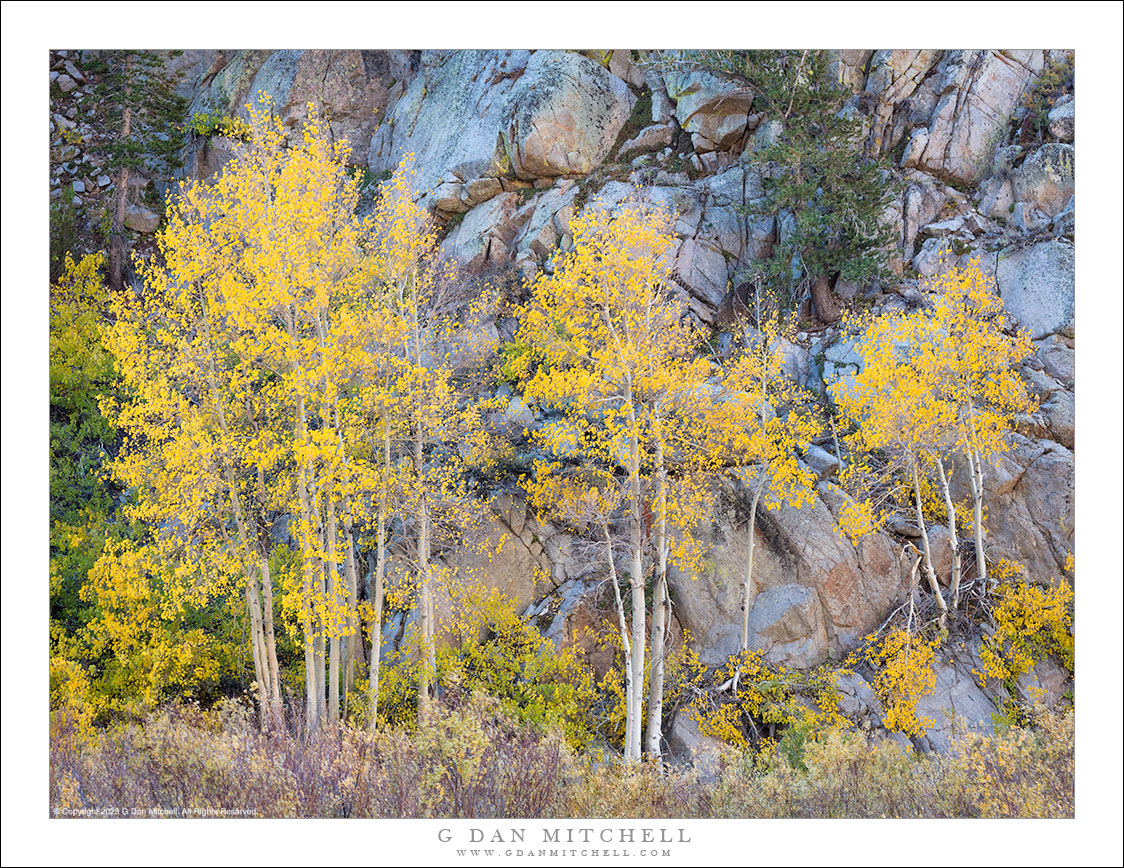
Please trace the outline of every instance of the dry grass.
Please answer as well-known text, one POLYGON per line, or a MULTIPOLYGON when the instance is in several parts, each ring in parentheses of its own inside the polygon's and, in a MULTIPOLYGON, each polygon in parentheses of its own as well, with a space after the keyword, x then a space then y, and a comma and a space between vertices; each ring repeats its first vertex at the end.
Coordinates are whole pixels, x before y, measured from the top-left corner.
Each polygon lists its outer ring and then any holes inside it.
POLYGON ((230 704, 217 711, 172 706, 144 722, 86 734, 60 714, 52 720, 50 808, 55 816, 96 809, 114 815, 149 815, 153 808, 178 817, 214 811, 264 817, 964 817, 1072 817, 1074 812, 1073 713, 1040 713, 1031 728, 1013 728, 991 737, 966 734, 948 756, 914 755, 885 740, 874 741, 857 732, 835 729, 805 747, 802 769, 796 770, 779 754, 729 750, 710 770, 662 768, 654 763, 627 765, 575 757, 557 734, 514 723, 491 701, 479 696, 439 706, 428 724, 413 731, 397 730, 372 735, 350 728, 324 731, 310 739, 261 732, 244 708, 230 704))

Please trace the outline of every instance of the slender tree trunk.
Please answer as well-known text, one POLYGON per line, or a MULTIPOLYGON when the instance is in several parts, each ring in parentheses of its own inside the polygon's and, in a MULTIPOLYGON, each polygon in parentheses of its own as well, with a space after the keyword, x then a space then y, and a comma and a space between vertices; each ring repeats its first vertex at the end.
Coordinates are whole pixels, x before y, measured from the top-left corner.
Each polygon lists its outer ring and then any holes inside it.
POLYGON ((919 569, 922 557, 919 552, 914 559, 911 569, 909 589, 909 612, 907 622, 907 633, 911 634, 916 605, 917 591, 919 576, 919 569))
POLYGON ((644 668, 646 648, 646 614, 645 581, 643 569, 643 522, 639 440, 630 384, 626 398, 630 431, 630 446, 631 530, 630 535, 632 611, 632 663, 634 716, 632 729, 629 735, 629 752, 633 758, 639 758, 641 751, 641 721, 643 701, 644 668))
POLYGON ((247 569, 245 573, 245 598, 250 623, 251 645, 255 676, 255 683, 259 712, 259 720, 263 730, 267 726, 270 718, 269 699, 271 688, 265 653, 261 608, 256 592, 257 576, 253 570, 247 569))
POLYGON ((435 673, 434 627, 432 621, 432 606, 429 576, 429 531, 426 498, 423 490, 423 442, 419 432, 415 437, 414 448, 415 470, 417 490, 418 554, 419 610, 419 626, 421 637, 421 658, 419 662, 419 676, 418 711, 420 719, 428 714, 432 679, 435 673))
POLYGON ((328 692, 328 705, 329 721, 334 724, 340 723, 340 675, 342 632, 342 607, 340 582, 338 532, 335 507, 331 495, 327 494, 325 498, 325 507, 327 514, 328 589, 331 603, 331 612, 329 616, 330 634, 328 692))
MULTIPOLYGON (((321 707, 323 691, 319 689, 320 680, 317 675, 318 620, 316 613, 316 575, 318 571, 314 556, 316 515, 311 488, 313 477, 311 459, 305 454, 299 460, 297 488, 300 511, 300 539, 302 570, 302 590, 301 611, 304 645, 305 679, 305 724, 309 733, 315 732, 322 722, 321 707)), ((307 450, 309 433, 307 408, 304 393, 299 393, 297 401, 297 427, 295 444, 299 449, 307 450)), ((289 306, 284 313, 290 348, 297 348, 296 324, 297 316, 295 308, 289 306)), ((305 374, 294 360, 291 364, 291 372, 299 381, 302 388, 307 383, 305 374)))
MULTIPOLYGON (((742 618, 741 631, 741 651, 743 655, 749 649, 749 621, 755 595, 753 584, 753 570, 756 548, 756 515, 760 497, 767 481, 766 469, 761 468, 762 477, 755 491, 751 504, 747 527, 747 551, 743 584, 742 618)), ((737 694, 741 671, 740 664, 733 675, 733 692, 737 694)))
MULTIPOLYGON (((300 462, 298 489, 301 513, 302 581, 302 621, 304 639, 306 710, 306 723, 311 732, 319 728, 319 705, 317 701, 316 656, 316 635, 314 615, 314 565, 311 552, 311 539, 313 531, 313 521, 308 482, 308 459, 300 462)), ((301 397, 299 411, 302 429, 300 443, 306 439, 304 401, 301 397)))
MULTIPOLYGON (((749 646, 749 620, 755 595, 753 585, 753 569, 756 550, 756 516, 760 498, 769 478, 768 463, 763 461, 759 470, 760 476, 750 507, 747 528, 747 550, 743 589, 741 637, 741 652, 747 651, 749 646)), ((764 429, 766 419, 766 394, 764 378, 759 383, 757 396, 760 426, 764 429)), ((734 675, 733 689, 736 695, 741 672, 740 664, 734 675)))
POLYGON ((360 636, 357 628, 358 610, 358 583, 353 534, 349 521, 345 526, 346 550, 346 584, 344 589, 346 597, 345 606, 347 615, 345 625, 347 630, 343 647, 343 719, 347 719, 349 708, 349 696, 354 680, 354 670, 358 653, 356 646, 360 636))
POLYGON ((250 619, 252 648, 261 722, 264 726, 268 716, 274 715, 272 697, 277 689, 269 666, 260 600, 258 595, 256 565, 253 553, 255 537, 251 532, 242 504, 242 500, 234 470, 234 461, 230 453, 231 436, 223 401, 219 388, 209 318, 205 300, 202 305, 203 315, 203 336, 205 343, 207 363, 207 380, 221 434, 220 460, 228 497, 235 519, 239 543, 238 557, 242 561, 246 584, 246 600, 250 619))
POLYGON ((279 667, 277 658, 273 609, 273 591, 269 563, 267 557, 262 557, 260 563, 263 594, 264 626, 266 645, 267 660, 272 689, 270 698, 272 706, 275 724, 279 726, 282 722, 282 702, 279 667))
MULTIPOLYGON (((329 624, 322 614, 318 614, 316 626, 316 640, 314 644, 315 658, 317 713, 318 718, 322 723, 328 719, 326 696, 326 658, 329 624)), ((318 609, 322 612, 328 599, 326 574, 327 564, 322 556, 317 556, 318 564, 314 574, 316 586, 315 597, 318 602, 318 609)), ((322 489, 314 500, 314 510, 318 525, 316 550, 322 554, 326 552, 324 501, 322 489)))
MULTIPOLYGON (((117 179, 116 198, 111 234, 109 264, 109 279, 111 290, 121 290, 123 283, 123 270, 125 242, 125 227, 124 223, 127 207, 127 193, 130 170, 128 165, 122 165, 119 170, 117 179)), ((127 55, 125 63, 122 128, 120 140, 124 145, 131 137, 131 84, 133 60, 132 55, 127 55)))
POLYGON ((658 571, 657 582, 653 604, 651 662, 649 680, 646 750, 652 756, 661 757, 664 672, 670 617, 670 601, 667 584, 667 573, 669 546, 667 532, 667 495, 668 481, 664 458, 662 437, 657 408, 656 429, 653 433, 658 491, 657 498, 657 512, 655 524, 658 571))
POLYGON ((347 450, 343 439, 338 400, 333 400, 332 412, 343 469, 342 473, 344 494, 341 503, 343 511, 343 548, 345 552, 344 576, 342 580, 343 638, 340 651, 342 671, 342 716, 345 721, 349 711, 349 698, 353 684, 355 660, 359 653, 360 634, 357 628, 358 616, 358 587, 353 530, 354 522, 354 509, 350 494, 351 482, 349 475, 347 450))
POLYGON ((626 708, 624 751, 626 760, 638 760, 640 756, 639 751, 633 752, 633 744, 630 737, 636 725, 637 709, 635 703, 635 694, 633 690, 634 669, 633 664, 633 651, 629 636, 629 630, 613 555, 612 540, 607 522, 601 522, 605 540, 610 579, 613 588, 624 659, 625 690, 626 708))
MULTIPOLYGON (((984 549, 983 498, 984 494, 982 456, 973 444, 965 450, 969 466, 969 479, 973 502, 973 532, 977 566, 976 573, 979 581, 983 583, 987 578, 987 563, 984 549)), ((968 412, 972 444, 977 443, 974 403, 969 399, 968 412)))
POLYGON ((911 454, 909 458, 911 467, 915 497, 915 510, 923 544, 924 561, 926 576, 937 605, 939 616, 939 624, 943 629, 947 624, 947 607, 936 577, 932 561, 931 549, 927 534, 921 497, 919 475, 916 456, 911 454))
POLYGON ((969 480, 973 503, 973 537, 976 559, 976 574, 979 581, 987 581, 987 565, 984 547, 983 514, 983 493, 982 472, 979 455, 973 450, 967 450, 966 455, 969 467, 969 480))
POLYGON ((379 680, 379 672, 381 653, 381 624, 384 601, 384 590, 386 555, 386 534, 388 487, 388 479, 390 463, 390 445, 388 420, 383 419, 383 470, 384 474, 380 490, 376 535, 377 559, 374 572, 375 582, 374 593, 369 686, 370 690, 370 713, 369 728, 373 733, 377 727, 377 719, 379 680))
POLYGON ((959 550, 959 541, 957 536, 955 507, 952 501, 948 479, 943 466, 943 461, 938 457, 936 462, 947 514, 947 524, 950 536, 949 542, 952 552, 952 566, 950 578, 951 609, 956 612, 959 602, 961 574, 961 560, 959 550))
MULTIPOLYGON (((432 683, 436 671, 432 592, 430 585, 430 533, 424 475, 425 421, 421 406, 423 399, 422 394, 415 394, 414 464, 417 499, 418 542, 419 624, 422 640, 419 680, 418 709, 420 720, 428 713, 432 683)), ((406 292, 409 298, 409 312, 413 343, 415 372, 423 371, 420 315, 417 296, 417 271, 411 271, 407 279, 406 292)))

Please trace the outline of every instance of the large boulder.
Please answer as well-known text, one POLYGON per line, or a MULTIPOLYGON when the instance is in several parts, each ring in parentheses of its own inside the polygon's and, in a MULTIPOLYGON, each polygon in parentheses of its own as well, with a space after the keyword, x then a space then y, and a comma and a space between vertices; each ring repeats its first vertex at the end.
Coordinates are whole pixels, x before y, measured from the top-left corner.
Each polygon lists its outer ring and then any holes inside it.
POLYGON ((999 255, 996 270, 996 278, 999 291, 1008 312, 1036 339, 1053 334, 1060 334, 1072 337, 1074 332, 1074 249, 1071 244, 1057 239, 999 255))
POLYGON ((938 97, 927 120, 913 129, 901 165, 921 169, 950 182, 975 185, 989 174, 995 148, 1005 134, 1008 123, 1022 94, 1043 68, 1043 56, 1040 50, 999 51, 981 50, 958 50, 945 53, 934 75, 936 80, 932 90, 938 97))
POLYGON ((1012 174, 1013 191, 1016 201, 1030 204, 1050 217, 1057 215, 1065 208, 1075 191, 1075 157, 1073 145, 1058 143, 1050 143, 1040 147, 1025 160, 1012 174))
POLYGON ((486 176, 499 177, 511 168, 501 137, 508 124, 510 105, 517 81, 525 75, 531 52, 524 50, 480 51, 422 51, 418 69, 407 77, 404 92, 391 107, 372 137, 369 152, 369 168, 378 175, 394 169, 405 154, 414 153, 417 168, 416 187, 422 193, 435 189, 441 181, 462 181, 486 176))
POLYGON ((511 600, 517 612, 522 612, 554 587, 551 581, 551 563, 543 548, 514 530, 512 525, 523 528, 513 514, 526 507, 520 500, 501 496, 482 520, 480 544, 458 560, 458 566, 463 573, 480 581, 485 587, 497 589, 511 600))
POLYGON ((490 263, 500 263, 510 258, 510 251, 519 232, 531 218, 533 206, 523 204, 522 199, 517 192, 502 193, 475 207, 466 213, 458 226, 451 230, 441 245, 442 251, 459 262, 472 272, 490 263))
POLYGON ((1035 580, 1046 581, 1061 576, 1068 556, 1074 551, 1074 454, 1069 448, 1050 440, 1035 441, 1017 435, 1013 449, 984 472, 987 513, 985 524, 988 555, 992 560, 1002 556, 1024 564, 1035 580))
MULTIPOLYGON (((1015 433, 1009 450, 985 464, 983 473, 985 496, 985 545, 989 562, 1004 558, 1023 564, 1032 578, 1039 581, 1049 581, 1063 575, 1068 557, 1074 550, 1074 454, 1069 448, 1051 439, 1039 439, 1015 433)), ((962 502, 970 496, 966 465, 959 463, 950 481, 954 501, 962 502)), ((1042 423, 1027 419, 1028 434, 1042 423)), ((970 545, 970 540, 961 539, 962 545, 970 545)), ((1067 394, 1053 391, 1050 396, 1067 394)))
MULTIPOLYGON (((847 649, 860 637, 878 625, 905 590, 905 582, 891 541, 880 533, 853 545, 840 535, 833 512, 820 497, 800 509, 785 506, 775 510, 759 509, 755 544, 754 595, 750 612, 751 646, 763 651, 771 662, 808 667, 847 649)), ((706 568, 696 577, 672 569, 669 573, 677 613, 685 629, 696 639, 703 661, 717 664, 739 649, 740 643, 747 535, 744 511, 752 495, 746 484, 737 481, 726 489, 725 504, 700 534, 709 554, 706 568)))
MULTIPOLYGON (((210 76, 206 86, 197 93, 188 112, 216 112, 248 117, 247 104, 259 103, 262 96, 270 97, 274 109, 288 127, 297 127, 307 117, 309 103, 314 104, 328 123, 334 138, 347 140, 351 146, 350 162, 354 165, 366 165, 371 135, 389 101, 392 70, 397 61, 389 52, 362 50, 319 50, 240 51, 210 59, 210 65, 204 74, 210 76)), ((198 68, 209 58, 202 56, 195 59, 194 65, 185 65, 184 73, 199 75, 198 68)))
POLYGON ((1075 129, 1075 104, 1072 98, 1067 101, 1057 105, 1048 113, 1048 128, 1051 135, 1065 142, 1073 142, 1075 129))
POLYGON ((1062 386, 1072 389, 1075 375, 1075 354, 1071 341, 1058 335, 1051 336, 1035 341, 1037 358, 1042 362, 1045 372, 1062 386))
POLYGON ((423 51, 420 68, 371 140, 369 163, 376 174, 392 169, 406 152, 416 154, 418 189, 425 194, 443 181, 510 175, 529 179, 588 173, 604 160, 629 117, 635 98, 626 83, 591 59, 567 51, 423 51))
POLYGON ((667 743, 670 761, 679 764, 690 764, 703 779, 712 781, 716 780, 720 770, 722 757, 729 752, 729 747, 719 739, 701 733, 693 708, 687 706, 677 711, 667 734, 667 743))
POLYGON ((752 644, 765 652, 765 658, 773 662, 803 667, 815 666, 821 660, 828 647, 823 608, 815 588, 800 584, 791 583, 770 587, 760 592, 755 598, 751 609, 749 627, 752 644))
POLYGON ((707 72, 691 71, 664 74, 669 97, 676 102, 676 115, 682 129, 691 135, 696 150, 702 152, 733 148, 744 140, 751 114, 755 91, 750 88, 737 86, 707 72))
POLYGON ((707 310, 708 318, 712 320, 727 293, 729 276, 728 265, 722 251, 706 241, 690 237, 681 245, 675 265, 675 273, 678 280, 694 297, 705 303, 707 310))
POLYGON ((630 116, 635 97, 625 83, 588 59, 570 52, 542 51, 535 53, 528 64, 526 80, 517 81, 508 136, 506 142, 517 177, 534 178, 588 173, 603 161, 630 116))
POLYGON ((954 736, 965 731, 989 734, 994 730, 994 716, 997 710, 996 704, 979 685, 971 670, 978 667, 975 654, 961 652, 946 659, 936 660, 934 667, 936 678, 932 691, 918 698, 915 715, 925 726, 925 732, 915 740, 922 749, 944 753, 949 751, 954 736))

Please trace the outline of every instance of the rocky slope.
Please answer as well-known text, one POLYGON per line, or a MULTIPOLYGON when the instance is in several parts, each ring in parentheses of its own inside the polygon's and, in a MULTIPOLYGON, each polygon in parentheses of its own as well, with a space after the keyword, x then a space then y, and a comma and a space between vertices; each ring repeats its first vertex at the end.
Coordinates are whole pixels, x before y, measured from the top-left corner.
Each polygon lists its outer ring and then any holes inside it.
MULTIPOLYGON (((753 109, 752 94, 702 72, 660 74, 633 51, 317 51, 188 51, 168 61, 193 112, 238 112, 260 92, 269 93, 289 125, 300 123, 311 101, 322 106, 335 134, 351 141, 353 162, 382 178, 408 153, 414 154, 424 200, 444 227, 443 250, 473 270, 512 269, 529 278, 570 245, 569 220, 592 200, 620 201, 636 187, 676 210, 675 287, 699 323, 720 332, 728 323, 731 289, 754 261, 766 257, 786 225, 763 210, 761 181, 747 157, 776 133, 753 109)), ((837 296, 883 310, 923 304, 918 278, 936 273, 941 249, 950 245, 959 264, 977 255, 994 274, 1007 308, 1033 336, 1037 351, 1024 368, 1042 409, 1024 424, 1014 448, 987 475, 990 552, 1020 561, 1038 578, 1058 577, 1074 544, 1074 104, 1072 95, 1046 87, 1073 57, 1065 51, 847 50, 834 53, 833 68, 854 95, 848 107, 864 120, 863 148, 892 159, 896 194, 884 217, 895 233, 891 285, 835 285, 837 296)), ((813 507, 767 512, 759 520, 758 592, 750 619, 754 644, 773 662, 804 668, 840 656, 902 601, 908 578, 899 559, 900 539, 884 532, 853 546, 836 532, 837 499, 828 485, 837 468, 830 451, 816 448, 802 457, 822 481, 813 507)), ((515 493, 494 501, 493 534, 509 539, 488 571, 489 580, 513 594, 556 642, 579 642, 598 611, 603 577, 563 528, 537 520, 515 493)), ((743 495, 732 482, 706 535, 712 556, 703 576, 672 578, 677 627, 691 632, 705 661, 717 662, 736 649, 745 541, 743 495)), ((828 401, 825 385, 853 373, 860 359, 836 328, 805 332, 787 348, 789 374, 828 401)), ((928 713, 938 724, 927 738, 933 747, 948 743, 943 708, 965 715, 973 725, 988 729, 994 705, 974 683, 970 651, 943 661, 928 713)), ((85 207, 113 182, 77 152, 55 163, 52 192, 85 207)), ((53 55, 52 79, 58 86, 51 123, 54 140, 65 150, 74 122, 67 106, 83 85, 79 53, 53 55)), ((231 156, 229 141, 195 138, 185 154, 186 173, 205 178, 231 156)), ((880 711, 868 684, 857 675, 842 686, 853 715, 878 722, 880 711)), ((515 394, 500 420, 533 427, 538 421, 515 394)), ((158 216, 139 203, 130 227, 141 234, 155 231, 158 216)), ((1036 675, 1055 699, 1065 689, 1064 676, 1050 669, 1036 675)), ((685 723, 675 730, 680 748, 698 742, 685 723)), ((402 624, 391 624, 387 640, 400 636, 402 624)))

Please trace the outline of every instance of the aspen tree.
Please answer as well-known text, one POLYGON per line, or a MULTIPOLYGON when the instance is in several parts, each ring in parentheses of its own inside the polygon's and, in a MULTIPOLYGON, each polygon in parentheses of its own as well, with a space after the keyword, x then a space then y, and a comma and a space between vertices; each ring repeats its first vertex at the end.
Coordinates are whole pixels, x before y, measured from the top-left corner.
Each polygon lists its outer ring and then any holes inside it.
POLYGON ((141 298, 119 297, 115 323, 104 335, 105 344, 115 356, 127 398, 105 402, 105 408, 127 438, 112 468, 119 481, 139 491, 139 501, 130 511, 132 519, 154 529, 148 546, 204 568, 242 572, 255 676, 263 720, 280 720, 280 682, 274 640, 264 634, 273 617, 262 614, 262 599, 271 600, 270 573, 263 567, 274 505, 260 480, 270 467, 270 457, 257 440, 259 425, 267 427, 280 421, 276 409, 283 404, 275 387, 265 383, 262 370, 244 359, 228 357, 225 350, 237 341, 229 319, 220 313, 214 272, 180 272, 181 280, 167 280, 167 272, 146 274, 148 290, 141 298))
POLYGON ((937 606, 941 626, 945 626, 948 607, 936 576, 925 516, 922 485, 926 469, 944 458, 943 450, 952 436, 955 417, 954 408, 935 393, 925 363, 931 348, 925 341, 928 323, 920 318, 891 312, 870 321, 861 332, 857 349, 863 360, 862 370, 851 379, 838 381, 828 388, 842 412, 856 427, 852 442, 859 454, 886 453, 890 458, 889 473, 905 475, 904 486, 921 539, 924 573, 937 606))
POLYGON ((355 590, 349 515, 347 446, 340 434, 342 401, 368 353, 365 337, 373 314, 367 291, 372 281, 371 259, 365 248, 372 224, 355 216, 359 184, 346 170, 347 143, 331 143, 314 110, 292 143, 263 96, 262 108, 252 109, 248 144, 212 183, 183 184, 158 240, 164 260, 141 268, 148 289, 140 300, 124 295, 113 349, 125 371, 138 385, 122 419, 137 432, 121 465, 124 471, 156 460, 145 427, 158 417, 180 460, 163 464, 186 474, 202 472, 208 459, 223 487, 193 506, 211 510, 219 532, 225 535, 228 521, 236 528, 228 547, 245 563, 246 595, 258 685, 269 692, 273 708, 280 708, 268 561, 274 523, 295 512, 294 534, 300 544, 302 569, 301 608, 305 650, 306 710, 308 727, 339 719, 341 650, 357 628, 355 590))
POLYGON ((483 322, 494 306, 494 294, 488 286, 477 286, 474 297, 468 297, 466 280, 453 263, 438 256, 435 226, 415 200, 413 157, 407 154, 381 190, 372 221, 372 252, 375 281, 383 297, 379 327, 382 373, 374 373, 385 390, 378 426, 382 433, 382 461, 388 469, 379 487, 375 587, 375 621, 372 631, 372 727, 377 696, 378 622, 386 577, 384 567, 389 494, 393 489, 410 529, 417 595, 415 615, 419 656, 418 681, 418 714, 425 715, 435 688, 437 628, 434 595, 438 577, 432 548, 439 539, 470 536, 480 517, 463 486, 463 469, 485 446, 479 410, 460 396, 453 382, 454 372, 465 372, 496 351, 496 339, 484 333, 483 322))
MULTIPOLYGON (((976 259, 963 268, 947 268, 925 285, 934 298, 931 308, 880 317, 862 327, 859 346, 864 368, 851 384, 838 383, 833 394, 857 427, 855 443, 861 455, 884 449, 892 455, 888 471, 904 470, 915 520, 921 535, 924 570, 943 624, 949 607, 937 583, 927 532, 923 491, 935 486, 940 493, 938 511, 943 509, 953 550, 949 585, 952 611, 959 607, 962 572, 954 502, 951 493, 952 458, 964 456, 971 492, 977 578, 986 579, 986 559, 983 542, 983 474, 985 465, 1006 448, 1007 440, 1020 416, 1035 409, 1017 365, 1032 352, 1028 335, 1012 331, 992 280, 983 274, 976 259)), ((876 512, 868 498, 859 509, 872 517, 876 512)), ((859 521, 859 533, 874 525, 859 521)))
MULTIPOLYGON (((648 628, 645 586, 648 548, 654 546, 657 569, 651 634, 647 750, 657 756, 660 751, 664 659, 670 607, 667 579, 668 558, 690 552, 689 536, 700 515, 682 507, 698 505, 671 482, 671 463, 690 460, 689 440, 677 437, 689 408, 711 398, 701 387, 711 372, 706 360, 693 358, 698 339, 669 293, 668 214, 631 200, 611 211, 595 203, 570 225, 575 246, 550 275, 540 275, 532 287, 532 298, 524 313, 519 342, 534 349, 541 364, 527 379, 524 397, 540 406, 563 414, 564 419, 535 433, 548 458, 538 463, 531 489, 533 501, 565 505, 576 500, 555 477, 567 473, 566 458, 597 468, 599 504, 620 504, 627 528, 628 573, 631 607, 627 635, 621 635, 626 657, 627 700, 625 758, 639 759, 641 751, 648 628)), ((602 534, 610 534, 608 518, 601 522, 602 534)))
MULTIPOLYGON (((411 467, 407 497, 414 525, 420 664, 418 682, 418 706, 420 715, 428 708, 436 665, 435 658, 431 572, 431 530, 430 499, 426 490, 426 449, 430 431, 440 424, 442 409, 448 409, 447 371, 436 369, 428 353, 433 337, 426 319, 438 277, 435 273, 436 235, 423 210, 414 201, 412 185, 413 168, 405 160, 382 191, 375 218, 378 229, 377 258, 380 279, 387 288, 389 307, 396 322, 400 345, 398 352, 397 410, 405 415, 411 467)), ((376 576, 376 595, 380 594, 385 576, 381 565, 376 576)), ((372 666, 376 649, 377 623, 372 632, 372 666)), ((389 458, 389 442, 384 440, 384 456, 389 458)), ((381 560, 385 559, 385 542, 380 544, 381 560)), ((371 682, 377 686, 377 675, 371 682)))
MULTIPOLYGON (((964 267, 947 267, 927 283, 926 289, 935 295, 931 327, 933 354, 930 364, 937 391, 956 407, 958 450, 965 456, 972 499, 973 539, 978 580, 986 580, 987 572, 983 522, 984 500, 983 478, 985 467, 1007 448, 1008 440, 1019 418, 1037 409, 1018 367, 1034 350, 1028 334, 1012 327, 992 277, 983 272, 978 259, 973 259, 964 267)), ((952 508, 947 481, 942 474, 941 485, 950 513, 952 508)), ((959 582, 953 586, 953 609, 958 605, 959 582)))

